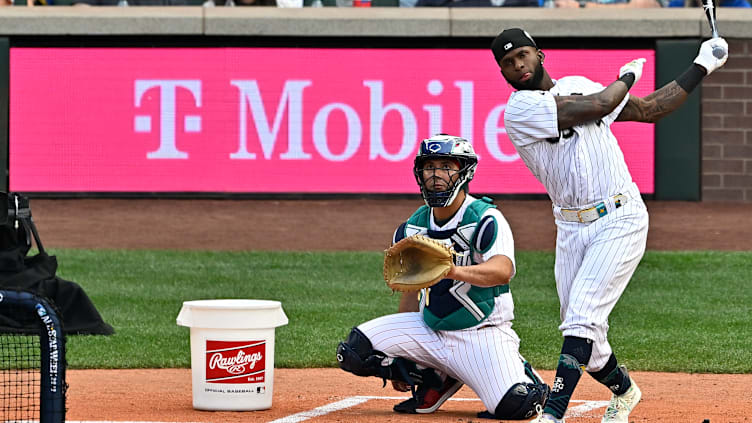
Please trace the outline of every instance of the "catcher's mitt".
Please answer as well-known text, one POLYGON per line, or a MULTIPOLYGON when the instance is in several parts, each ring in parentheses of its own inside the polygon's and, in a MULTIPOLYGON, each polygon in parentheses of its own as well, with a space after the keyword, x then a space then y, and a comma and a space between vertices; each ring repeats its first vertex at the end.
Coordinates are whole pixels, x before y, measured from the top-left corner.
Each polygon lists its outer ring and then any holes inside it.
POLYGON ((453 255, 456 254, 451 248, 430 238, 420 235, 414 235, 403 239, 390 247, 385 252, 383 272, 386 283, 393 291, 416 291, 430 286, 436 283, 446 276, 453 264, 453 255))

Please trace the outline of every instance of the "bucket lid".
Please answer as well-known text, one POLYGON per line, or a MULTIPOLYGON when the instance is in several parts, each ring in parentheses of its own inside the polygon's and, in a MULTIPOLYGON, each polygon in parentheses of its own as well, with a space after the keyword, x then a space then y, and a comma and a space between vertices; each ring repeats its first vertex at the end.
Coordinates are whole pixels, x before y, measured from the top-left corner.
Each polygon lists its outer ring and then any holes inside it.
POLYGON ((288 324, 288 319, 283 310, 280 301, 240 299, 215 299, 213 300, 205 300, 185 301, 176 319, 177 325, 184 326, 202 328, 229 329, 257 329, 272 328, 288 324))

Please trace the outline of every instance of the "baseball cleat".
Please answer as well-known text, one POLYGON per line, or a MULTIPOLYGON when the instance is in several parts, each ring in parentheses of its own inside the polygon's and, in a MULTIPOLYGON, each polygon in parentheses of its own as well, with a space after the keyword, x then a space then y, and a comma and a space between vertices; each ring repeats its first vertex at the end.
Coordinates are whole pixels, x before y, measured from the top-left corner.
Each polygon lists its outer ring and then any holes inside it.
POLYGON ((602 417, 601 423, 628 423, 628 419, 630 412, 634 409, 641 399, 641 391, 630 375, 631 386, 623 395, 612 395, 612 398, 603 418, 602 417))
POLYGON ((415 393, 415 396, 394 406, 394 412, 412 414, 425 414, 432 413, 436 410, 462 387, 463 383, 448 376, 447 377, 440 390, 419 386, 415 393))
POLYGON ((565 423, 565 418, 559 419, 549 414, 545 414, 542 412, 542 408, 539 404, 536 408, 538 415, 535 419, 530 421, 529 423, 565 423))

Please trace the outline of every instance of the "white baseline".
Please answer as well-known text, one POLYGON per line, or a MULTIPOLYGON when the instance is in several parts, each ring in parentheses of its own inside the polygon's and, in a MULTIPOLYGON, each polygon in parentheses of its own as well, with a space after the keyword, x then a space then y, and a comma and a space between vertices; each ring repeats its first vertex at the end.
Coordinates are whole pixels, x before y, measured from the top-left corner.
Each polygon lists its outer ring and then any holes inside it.
MULTIPOLYGON (((408 398, 406 397, 359 396, 351 397, 310 410, 285 417, 269 422, 270 423, 298 423, 312 418, 321 416, 329 413, 358 405, 372 399, 385 400, 403 400, 408 398)), ((579 417, 592 410, 608 406, 608 401, 593 401, 573 400, 569 402, 577 405, 569 408, 565 417, 579 417)), ((480 401, 479 399, 473 398, 450 398, 449 401, 480 401)))
MULTIPOLYGON (((274 420, 268 423, 295 423, 302 422, 307 420, 361 404, 373 399, 380 400, 404 400, 408 397, 374 396, 354 396, 306 411, 298 413, 278 419, 274 420)), ((569 407, 566 416, 570 418, 576 417, 580 417, 592 410, 608 406, 608 401, 595 401, 573 400, 569 402, 576 405, 569 407)), ((165 423, 154 421, 75 421, 67 420, 66 423, 165 423)), ((481 400, 474 398, 450 398, 449 401, 474 401, 478 402, 481 400)), ((39 423, 35 421, 23 421, 23 423, 39 423)), ((186 423, 201 423, 199 422, 183 422, 186 423)))

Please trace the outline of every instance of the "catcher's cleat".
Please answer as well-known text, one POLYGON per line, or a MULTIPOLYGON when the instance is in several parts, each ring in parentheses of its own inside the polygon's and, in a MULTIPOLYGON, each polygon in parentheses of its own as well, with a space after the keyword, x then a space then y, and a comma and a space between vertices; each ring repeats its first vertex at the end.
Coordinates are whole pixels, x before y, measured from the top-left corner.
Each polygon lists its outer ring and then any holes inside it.
POLYGON ((629 419, 628 419, 630 412, 634 409, 641 399, 641 391, 632 378, 630 377, 631 386, 623 395, 612 395, 610 403, 606 410, 605 414, 600 423, 628 423, 629 419))
POLYGON ((432 413, 436 410, 462 387, 463 383, 448 376, 447 377, 440 390, 425 387, 422 385, 418 387, 413 397, 398 404, 393 407, 394 411, 399 413, 416 414, 425 414, 432 413))

